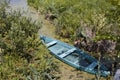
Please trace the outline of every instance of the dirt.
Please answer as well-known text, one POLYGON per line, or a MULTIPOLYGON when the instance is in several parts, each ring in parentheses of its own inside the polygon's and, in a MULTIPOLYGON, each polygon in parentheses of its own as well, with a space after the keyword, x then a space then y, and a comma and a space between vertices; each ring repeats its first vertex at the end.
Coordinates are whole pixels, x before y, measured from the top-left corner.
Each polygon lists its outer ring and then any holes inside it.
MULTIPOLYGON (((95 75, 89 73, 79 70, 76 69, 60 61, 58 61, 59 63, 60 68, 59 66, 60 74, 59 73, 60 79, 58 80, 97 80, 95 75)), ((108 80, 106 79, 102 77, 101 76, 100 80, 108 80)))
POLYGON ((60 67, 60 73, 61 71, 60 76, 61 76, 60 80, 90 80, 89 77, 90 77, 91 79, 95 77, 90 75, 92 74, 88 74, 82 71, 78 70, 77 70, 74 68, 62 62, 61 62, 58 64, 62 67, 60 67))
POLYGON ((55 37, 55 26, 49 22, 49 21, 44 18, 46 17, 38 12, 36 12, 38 11, 33 8, 29 7, 30 8, 29 11, 30 15, 29 13, 29 17, 31 17, 34 22, 35 19, 36 23, 41 23, 40 27, 41 25, 41 27, 38 32, 38 35, 43 35, 51 37, 55 37))
MULTIPOLYGON (((55 26, 48 21, 43 18, 42 19, 42 26, 38 33, 40 34, 38 35, 43 35, 51 37, 55 37, 55 26)), ((43 16, 42 14, 41 16, 43 16)))

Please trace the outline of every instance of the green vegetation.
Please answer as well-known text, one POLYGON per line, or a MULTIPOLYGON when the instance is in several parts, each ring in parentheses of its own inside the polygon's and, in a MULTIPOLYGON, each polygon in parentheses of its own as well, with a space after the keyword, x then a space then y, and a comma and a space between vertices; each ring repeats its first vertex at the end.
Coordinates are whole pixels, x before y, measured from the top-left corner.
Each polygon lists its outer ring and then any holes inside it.
MULTIPOLYGON (((111 60, 120 60, 120 15, 120 1, 118 0, 89 0, 91 1, 85 0, 28 0, 28 4, 34 7, 35 8, 40 12, 44 14, 51 14, 56 17, 53 21, 56 27, 56 34, 60 35, 60 37, 63 37, 68 39, 72 42, 76 39, 80 39, 82 34, 82 36, 87 40, 91 40, 89 41, 96 42, 102 40, 110 40, 116 42, 116 48, 114 51, 114 55, 106 55, 104 56, 111 60), (88 32, 84 31, 87 29, 88 32), (112 56, 112 59, 110 59, 111 57, 112 56), (107 57, 110 56, 109 58, 107 57)), ((21 14, 16 12, 12 13, 6 13, 5 10, 5 6, 3 5, 4 6, 0 6, 0 79, 5 80, 23 80, 27 79, 32 80, 38 80, 36 79, 45 80, 55 78, 56 78, 55 73, 56 67, 57 69, 55 62, 52 58, 48 53, 44 46, 42 46, 37 34, 38 30, 41 27, 34 23, 36 22, 31 22, 31 19, 27 19, 26 17, 21 16, 21 14)), ((92 55, 96 56, 97 55, 92 53, 95 53, 91 51, 92 55)))
POLYGON ((115 0, 108 1, 106 0, 98 1, 100 0, 90 0, 92 1, 84 0, 38 0, 34 1, 32 0, 28 0, 28 3, 32 6, 36 8, 37 10, 42 12, 43 13, 47 14, 51 13, 57 15, 57 21, 55 21, 57 33, 63 36, 66 36, 64 35, 68 34, 72 37, 70 38, 76 38, 79 34, 76 35, 77 31, 80 28, 87 27, 96 28, 94 29, 97 37, 98 35, 101 38, 102 35, 106 36, 108 36, 103 38, 109 38, 113 40, 118 40, 118 36, 120 35, 117 35, 113 34, 114 32, 113 28, 118 29, 119 29, 119 10, 119 1, 115 0), (113 22, 118 22, 115 26, 113 23, 113 22), (114 35, 117 36, 113 38, 114 35), (110 30, 112 29, 113 31, 110 30))
MULTIPOLYGON (((105 50, 106 49, 110 48, 107 44, 111 44, 109 46, 115 46, 115 48, 111 54, 105 54, 109 52, 95 51, 91 52, 92 54, 94 56, 97 58, 98 58, 98 54, 93 54, 97 52, 98 53, 100 52, 104 54, 104 55, 103 55, 106 59, 120 61, 119 57, 120 55, 120 15, 120 1, 118 0, 89 0, 91 1, 85 0, 28 0, 28 4, 35 8, 40 12, 44 14, 51 14, 56 17, 53 21, 56 27, 56 34, 57 34, 61 37, 69 39, 69 41, 73 42, 73 41, 77 39, 81 39, 81 34, 88 42, 92 42, 92 44, 90 43, 88 44, 87 42, 87 47, 88 47, 95 44, 94 43, 98 45, 98 43, 102 44, 102 48, 103 46, 105 50), (112 59, 111 57, 112 55, 112 59), (96 56, 97 55, 97 57, 96 56)), ((99 50, 98 49, 94 49, 95 46, 91 47, 95 50, 99 50)), ((85 49, 86 47, 83 49, 85 49)))
POLYGON ((56 78, 54 75, 54 71, 57 69, 56 64, 52 57, 48 54, 48 52, 45 48, 45 47, 41 45, 41 42, 37 35, 38 31, 38 28, 39 30, 41 26, 37 24, 35 23, 37 22, 31 22, 31 19, 21 16, 22 15, 18 12, 15 12, 7 13, 5 9, 6 9, 6 5, 1 5, 0 8, 0 80, 39 80, 44 80, 56 78))
MULTIPOLYGON (((80 38, 81 34, 82 35, 87 38, 87 41, 90 37, 90 40, 95 41, 95 42, 98 41, 105 39, 103 40, 109 40, 117 42, 119 45, 120 43, 120 19, 119 15, 120 11, 119 6, 120 8, 120 1, 118 0, 111 0, 109 1, 105 0, 99 1, 101 0, 90 0, 92 1, 84 0, 34 0, 28 0, 28 4, 32 6, 42 13, 47 14, 52 14, 56 16, 57 17, 53 22, 56 26, 56 33, 62 37, 66 38, 70 38, 68 39, 73 42, 76 39, 80 38), (86 29, 89 31, 85 32, 85 30, 86 29)), ((116 49, 119 50, 120 50, 120 49, 116 49)), ((119 46, 118 44, 117 46, 119 46)))

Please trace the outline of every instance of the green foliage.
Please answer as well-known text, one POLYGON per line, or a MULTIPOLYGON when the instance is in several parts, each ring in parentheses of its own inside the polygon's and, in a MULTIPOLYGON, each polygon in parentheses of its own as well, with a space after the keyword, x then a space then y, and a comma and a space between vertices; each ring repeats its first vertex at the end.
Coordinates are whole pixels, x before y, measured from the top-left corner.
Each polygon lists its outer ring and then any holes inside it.
MULTIPOLYGON (((56 26, 56 32, 59 36, 69 38, 73 43, 73 40, 80 38, 81 34, 82 35, 88 39, 87 36, 87 35, 92 34, 92 39, 91 41, 95 42, 93 41, 105 40, 109 40, 117 42, 118 46, 120 43, 120 15, 120 1, 118 0, 89 0, 91 1, 85 0, 37 0, 35 1, 39 3, 32 2, 32 0, 28 0, 28 3, 36 6, 34 7, 41 12, 42 12, 46 14, 53 14, 57 15, 57 19, 56 19, 53 21, 56 26), (81 32, 85 32, 84 29, 85 31, 84 27, 85 28, 91 29, 91 32, 88 30, 87 34, 81 32)), ((120 51, 120 48, 117 47, 116 50, 120 51)))
POLYGON ((56 78, 53 73, 56 69, 57 67, 51 56, 49 55, 47 50, 41 44, 41 42, 37 35, 40 28, 39 24, 36 24, 36 22, 32 22, 31 19, 25 17, 20 14, 19 12, 7 13, 5 9, 5 6, 0 6, 0 79, 3 80, 36 80, 41 79, 39 80, 44 80, 48 79, 48 74, 50 78, 51 77, 52 77, 56 78))
POLYGON ((19 57, 21 56, 16 55, 12 56, 10 55, 6 55, 2 58, 4 58, 4 63, 0 64, 0 79, 3 80, 20 80, 18 79, 27 80, 44 80, 48 79, 48 74, 50 77, 54 77, 55 79, 55 74, 53 73, 56 69, 57 67, 55 63, 53 62, 53 58, 49 55, 47 54, 49 54, 48 51, 43 47, 45 46, 39 46, 40 49, 39 52, 36 53, 34 57, 29 64, 26 59, 19 57))
POLYGON ((81 34, 85 37, 87 37, 87 34, 85 34, 83 35, 82 32, 84 32, 84 28, 91 28, 91 31, 93 32, 88 31, 88 35, 89 34, 93 33, 95 37, 92 37, 92 42, 98 41, 101 40, 109 40, 114 41, 116 42, 118 46, 115 51, 119 51, 115 54, 119 56, 120 48, 119 49, 120 41, 120 15, 120 1, 118 0, 89 0, 91 1, 85 0, 35 0, 40 2, 38 3, 32 2, 32 0, 28 0, 28 3, 34 5, 35 8, 39 10, 39 11, 44 13, 47 14, 51 13, 57 15, 57 20, 56 18, 54 22, 56 25, 56 30, 57 34, 61 36, 62 37, 66 37, 70 39, 68 40, 72 40, 72 41, 78 37, 79 37, 79 39, 81 34))
MULTIPOLYGON (((56 26, 56 31, 59 35, 64 36, 68 34, 73 38, 74 38, 79 35, 76 35, 78 29, 80 29, 87 26, 88 27, 94 28, 94 33, 95 31, 96 36, 104 36, 102 35, 108 36, 106 39, 111 36, 115 36, 116 41, 117 40, 118 40, 119 33, 118 35, 115 34, 116 30, 120 32, 119 24, 120 22, 119 15, 120 11, 119 0, 111 0, 109 1, 105 0, 99 1, 101 0, 90 0, 92 1, 84 0, 51 0, 40 0, 42 1, 37 0, 35 1, 40 1, 37 3, 33 2, 30 0, 28 0, 28 4, 29 3, 33 5, 36 5, 37 8, 41 8, 40 9, 39 11, 43 10, 42 12, 46 13, 50 13, 58 15, 57 17, 58 17, 56 22, 58 22, 54 24, 58 24, 56 26), (109 37, 108 35, 106 34, 109 34, 109 37), (38 4, 40 5, 37 5, 38 4)), ((112 40, 114 40, 113 38, 109 38, 112 40)))
POLYGON ((39 45, 40 43, 38 39, 37 41, 37 34, 36 36, 38 29, 41 27, 34 24, 36 23, 31 23, 31 19, 27 19, 26 17, 21 17, 21 16, 20 12, 19 14, 15 13, 10 13, 8 14, 4 11, 6 10, 1 10, 1 16, 0 14, 1 21, 0 28, 0 32, 2 44, 6 45, 3 47, 4 46, 0 46, 0 48, 4 49, 5 52, 3 53, 11 54, 15 54, 13 53, 17 54, 16 53, 22 56, 23 56, 30 53, 35 51, 39 45))

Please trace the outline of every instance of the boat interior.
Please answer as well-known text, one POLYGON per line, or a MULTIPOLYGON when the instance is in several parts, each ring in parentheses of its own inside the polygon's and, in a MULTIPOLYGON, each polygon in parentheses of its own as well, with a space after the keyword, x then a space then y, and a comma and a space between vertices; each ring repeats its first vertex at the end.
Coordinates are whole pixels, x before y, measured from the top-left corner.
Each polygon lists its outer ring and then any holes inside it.
MULTIPOLYGON (((80 65, 84 67, 90 66, 89 65, 93 62, 91 62, 81 54, 80 55, 80 51, 78 54, 78 50, 77 52, 76 48, 69 48, 65 46, 61 45, 60 45, 56 43, 57 44, 53 44, 55 45, 48 48, 53 52, 54 52, 54 54, 59 56, 60 57, 65 59, 66 60, 79 66, 80 65)), ((51 41, 50 43, 52 43, 51 41)), ((48 44, 49 44, 49 43, 48 42, 48 44)))
MULTIPOLYGON (((85 67, 92 69, 98 69, 98 65, 97 61, 93 60, 92 59, 90 56, 83 55, 83 51, 81 51, 81 52, 76 49, 77 48, 67 46, 63 44, 60 43, 60 45, 58 41, 54 40, 47 39, 43 39, 44 42, 51 52, 52 52, 56 55, 60 57, 69 62, 78 66, 81 66, 87 68, 85 67)), ((100 67, 100 70, 104 70, 104 68, 100 67)))

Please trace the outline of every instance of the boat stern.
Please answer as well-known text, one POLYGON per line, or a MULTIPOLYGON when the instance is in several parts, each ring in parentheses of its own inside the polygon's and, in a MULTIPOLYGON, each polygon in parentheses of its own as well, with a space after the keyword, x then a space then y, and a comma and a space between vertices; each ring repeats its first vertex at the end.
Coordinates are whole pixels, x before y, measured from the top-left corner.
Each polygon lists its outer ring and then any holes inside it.
POLYGON ((45 43, 45 36, 41 35, 40 36, 40 40, 43 42, 41 43, 45 43))
POLYGON ((40 35, 40 39, 42 39, 46 36, 40 35))

